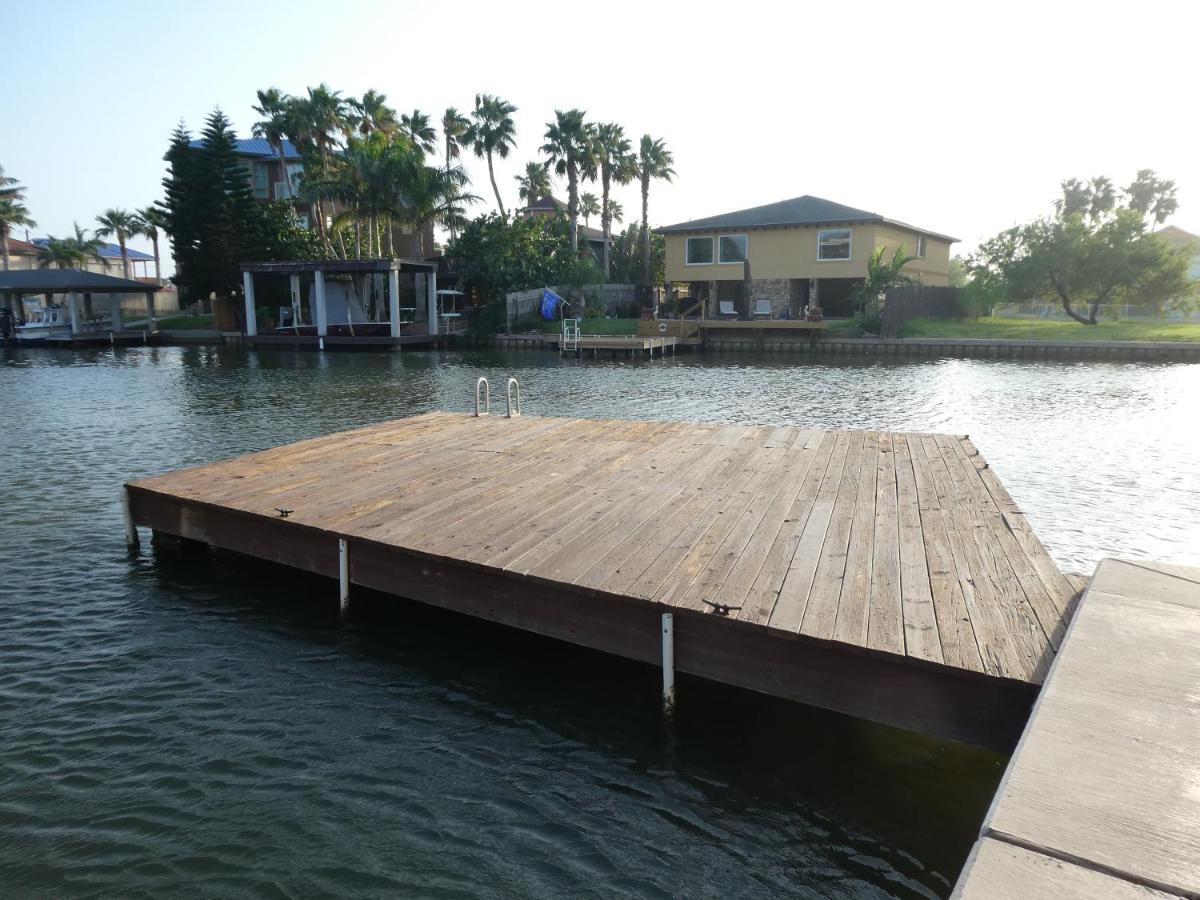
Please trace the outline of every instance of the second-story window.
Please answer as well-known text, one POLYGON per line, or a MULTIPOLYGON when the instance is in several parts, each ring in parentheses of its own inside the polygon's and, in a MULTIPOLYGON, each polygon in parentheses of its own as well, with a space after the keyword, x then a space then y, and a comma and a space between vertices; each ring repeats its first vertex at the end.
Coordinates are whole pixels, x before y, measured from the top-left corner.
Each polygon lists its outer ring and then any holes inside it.
POLYGON ((688 237, 686 243, 686 265, 705 265, 714 263, 714 242, 711 236, 703 237, 688 237))
POLYGON ((818 241, 817 260, 822 261, 851 260, 851 249, 852 229, 826 229, 818 231, 818 241))
POLYGON ((748 249, 748 235, 741 235, 722 235, 719 239, 719 262, 724 264, 733 263, 741 263, 746 260, 748 249))
POLYGON ((925 258, 927 251, 927 239, 925 235, 919 235, 916 240, 916 249, 915 254, 917 258, 925 258))
POLYGON ((267 164, 259 162, 254 162, 252 172, 252 187, 255 198, 260 199, 269 199, 269 174, 267 164))

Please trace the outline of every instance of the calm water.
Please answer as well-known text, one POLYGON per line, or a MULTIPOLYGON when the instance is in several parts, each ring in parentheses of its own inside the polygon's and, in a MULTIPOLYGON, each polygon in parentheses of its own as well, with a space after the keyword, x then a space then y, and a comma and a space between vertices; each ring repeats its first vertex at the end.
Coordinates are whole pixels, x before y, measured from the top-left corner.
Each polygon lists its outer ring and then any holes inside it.
POLYGON ((3 895, 571 897, 922 897, 948 894, 1004 764, 1003 758, 685 679, 675 729, 659 721, 657 671, 383 598, 359 598, 351 623, 338 623, 333 585, 232 557, 124 556, 117 499, 125 479, 436 407, 465 410, 477 375, 519 375, 530 413, 935 430, 968 433, 997 470, 1063 568, 1084 573, 1106 553, 1196 563, 1200 551, 1200 366, 976 361, 787 365, 726 356, 631 364, 560 361, 550 353, 258 355, 217 348, 145 348, 112 352, 0 351, 0 886, 3 895))

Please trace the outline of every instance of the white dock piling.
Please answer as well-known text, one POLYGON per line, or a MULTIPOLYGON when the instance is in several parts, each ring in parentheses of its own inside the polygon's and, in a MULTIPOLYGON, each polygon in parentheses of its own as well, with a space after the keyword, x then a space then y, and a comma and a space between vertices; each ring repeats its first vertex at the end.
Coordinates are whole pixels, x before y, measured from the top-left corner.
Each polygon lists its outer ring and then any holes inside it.
POLYGON ((346 539, 339 539, 338 543, 339 565, 339 592, 340 612, 343 616, 347 615, 349 604, 349 589, 350 585, 349 572, 348 545, 346 539))
POLYGON ((664 711, 669 714, 673 712, 675 700, 674 667, 673 613, 662 613, 662 666, 663 688, 662 699, 664 711))

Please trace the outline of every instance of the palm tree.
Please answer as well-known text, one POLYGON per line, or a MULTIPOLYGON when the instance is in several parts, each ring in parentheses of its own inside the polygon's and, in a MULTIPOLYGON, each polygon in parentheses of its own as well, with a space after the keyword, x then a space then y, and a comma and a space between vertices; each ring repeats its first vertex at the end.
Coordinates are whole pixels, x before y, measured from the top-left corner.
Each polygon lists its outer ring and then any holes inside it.
POLYGON ((580 214, 583 216, 585 228, 589 226, 590 216, 600 213, 600 206, 598 198, 593 194, 589 192, 585 192, 580 197, 580 214))
POLYGON ((612 222, 619 223, 623 222, 624 213, 622 204, 615 200, 610 200, 608 208, 609 217, 612 222))
POLYGON ((643 283, 650 284, 650 233, 648 223, 648 199, 650 183, 655 178, 670 182, 675 174, 673 167, 673 157, 662 139, 654 139, 648 134, 644 134, 641 139, 637 163, 637 171, 641 186, 642 208, 642 233, 643 283))
POLYGON ((378 131, 391 136, 400 130, 400 124, 393 109, 386 102, 386 95, 372 89, 365 92, 361 100, 349 99, 346 104, 352 112, 360 134, 365 135, 378 131))
POLYGON ((519 185, 519 197, 529 205, 544 197, 550 196, 552 192, 549 170, 550 162, 529 161, 526 165, 524 174, 515 177, 519 185))
POLYGON ((487 159, 489 176, 501 216, 507 216, 495 178, 493 163, 493 157, 507 158, 510 149, 515 147, 515 125, 511 114, 517 111, 517 107, 494 95, 478 94, 475 99, 475 108, 472 114, 472 122, 466 140, 473 144, 473 150, 477 157, 487 159))
POLYGON ((594 127, 585 121, 585 113, 577 108, 564 112, 556 109, 554 122, 548 124, 542 149, 549 157, 559 175, 566 175, 568 184, 568 225, 571 251, 578 252, 579 179, 594 179, 596 174, 594 147, 594 127))
POLYGON ((286 185, 285 190, 288 197, 292 196, 291 184, 288 174, 284 145, 291 123, 292 110, 290 104, 291 98, 273 87, 266 90, 257 90, 258 105, 251 108, 263 118, 252 126, 253 136, 265 139, 275 150, 279 159, 280 181, 286 185))
POLYGON ((596 127, 596 145, 595 150, 602 188, 601 209, 601 223, 603 234, 603 256, 602 265, 606 278, 610 272, 611 225, 614 219, 612 207, 615 202, 611 200, 610 191, 612 183, 627 185, 637 176, 637 161, 631 151, 631 144, 620 125, 615 123, 602 123, 596 127))
POLYGON ((107 269, 109 262, 99 254, 103 244, 97 237, 88 235, 87 230, 74 223, 74 236, 62 239, 51 236, 43 243, 39 245, 39 263, 41 268, 81 268, 94 259, 99 262, 107 269))
MULTIPOLYGON (((308 88, 306 97, 291 98, 289 102, 293 143, 315 155, 320 163, 320 171, 313 180, 329 179, 332 154, 339 136, 346 138, 354 129, 350 108, 339 92, 331 90, 325 83, 315 88, 308 88)), ((325 214, 319 192, 304 187, 305 193, 314 198, 314 209, 317 231, 328 254, 335 255, 325 224, 325 214)), ((309 167, 306 162, 305 177, 309 177, 309 167)))
POLYGON ((155 278, 157 283, 162 284, 161 275, 159 244, 159 232, 166 229, 166 218, 163 210, 155 206, 149 206, 136 211, 135 215, 137 228, 137 233, 151 240, 155 264, 155 278))
MULTIPOLYGON (((445 112, 441 121, 445 148, 445 171, 448 176, 452 169, 452 161, 461 158, 461 148, 470 129, 470 120, 459 112, 455 107, 448 107, 445 112)), ((456 239, 459 217, 451 215, 448 219, 448 225, 452 239, 456 239)))
POLYGON ((3 269, 7 271, 10 267, 9 239, 12 229, 16 227, 33 227, 37 224, 30 216, 24 204, 24 187, 14 178, 5 176, 3 167, 0 167, 0 249, 2 249, 3 269))
POLYGON ((128 280, 131 276, 127 245, 128 238, 139 233, 139 224, 137 215, 123 209, 110 208, 95 218, 100 227, 95 234, 98 239, 113 236, 117 238, 121 254, 123 275, 128 280))
POLYGON ((415 108, 412 114, 402 114, 400 118, 400 132, 408 137, 414 146, 427 155, 431 155, 434 151, 436 144, 436 132, 431 124, 429 116, 415 108))
POLYGON ((867 275, 863 282, 852 291, 852 299, 863 314, 867 314, 868 306, 877 302, 880 295, 885 294, 889 289, 913 283, 913 279, 901 270, 916 258, 907 254, 905 245, 901 244, 895 248, 890 259, 886 258, 886 246, 880 246, 867 259, 867 275))

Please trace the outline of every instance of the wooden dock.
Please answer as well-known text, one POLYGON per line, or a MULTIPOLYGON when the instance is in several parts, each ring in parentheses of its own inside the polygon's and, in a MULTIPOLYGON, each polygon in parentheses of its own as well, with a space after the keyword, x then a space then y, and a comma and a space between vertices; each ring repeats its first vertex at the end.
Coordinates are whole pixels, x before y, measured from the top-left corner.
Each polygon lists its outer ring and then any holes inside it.
POLYGON ((1004 898, 1200 898, 1200 691, 1200 569, 1154 563, 1104 560, 1096 571, 983 826, 983 830, 954 894, 962 900, 1000 900, 1004 898))
POLYGON ((900 727, 1005 750, 1013 747, 1061 639, 1078 585, 1060 573, 991 469, 965 437, 779 427, 465 415, 441 412, 378 424, 128 484, 130 520, 141 526, 337 578, 343 541, 349 582, 658 665, 663 663, 662 613, 674 615, 674 669, 900 727))

